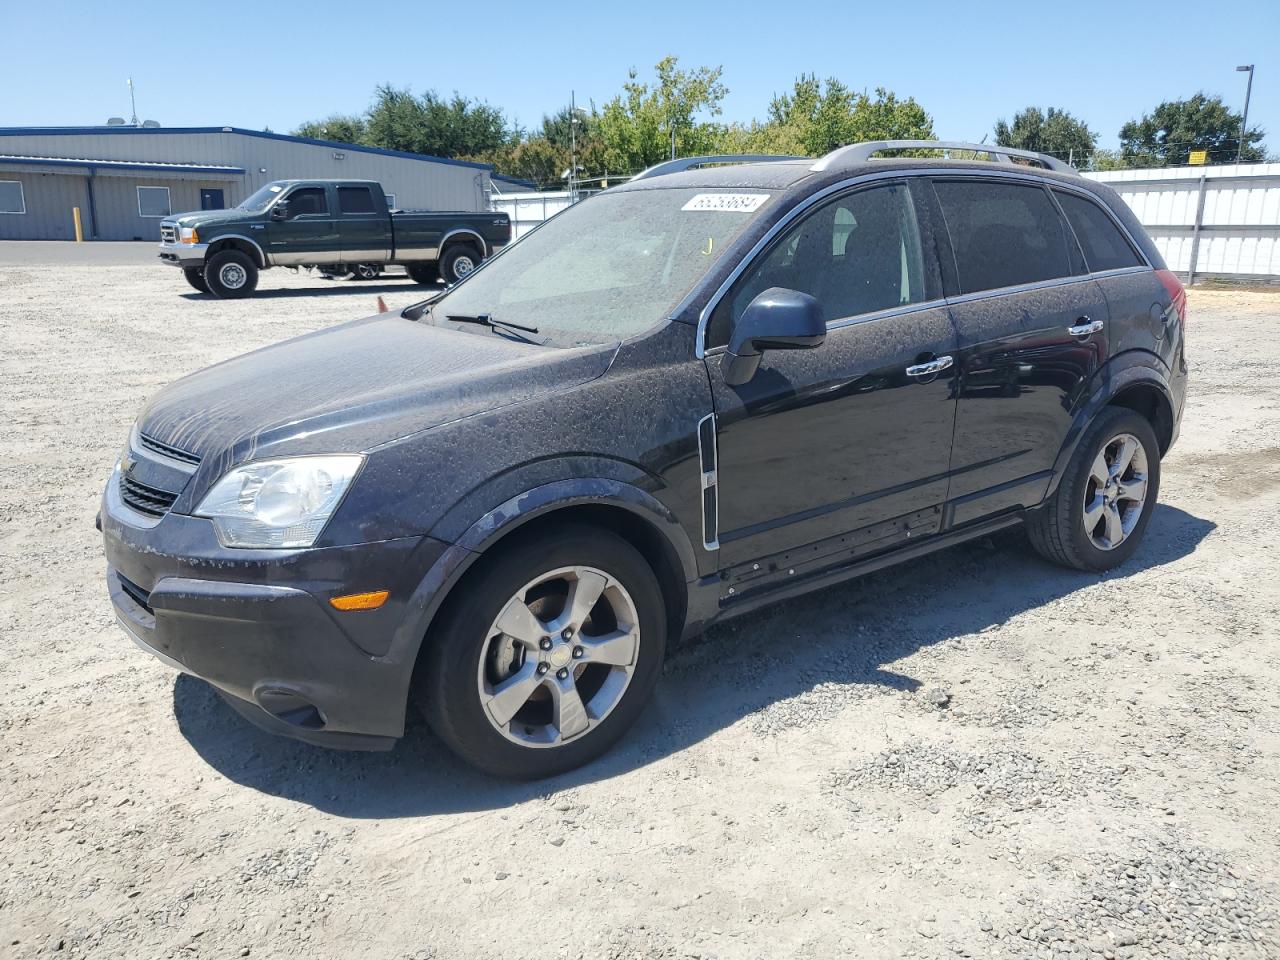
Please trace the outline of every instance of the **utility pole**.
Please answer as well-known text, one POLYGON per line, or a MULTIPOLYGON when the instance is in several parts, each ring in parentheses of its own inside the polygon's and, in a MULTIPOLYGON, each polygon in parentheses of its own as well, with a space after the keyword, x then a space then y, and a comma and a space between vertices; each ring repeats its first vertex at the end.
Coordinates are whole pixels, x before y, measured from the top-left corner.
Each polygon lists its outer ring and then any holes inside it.
POLYGON ((576 149, 576 127, 577 123, 576 100, 576 92, 571 90, 570 126, 571 134, 571 161, 569 175, 569 191, 571 204, 576 202, 576 174, 577 170, 576 149))
POLYGON ((131 103, 131 124, 136 127, 140 125, 136 111, 136 103, 134 85, 131 76, 127 81, 130 93, 131 103))
POLYGON ((1248 72, 1247 87, 1238 145, 1236 163, 1240 163, 1247 130, 1247 120, 1253 75, 1254 71, 1254 64, 1237 66, 1236 72, 1248 72))

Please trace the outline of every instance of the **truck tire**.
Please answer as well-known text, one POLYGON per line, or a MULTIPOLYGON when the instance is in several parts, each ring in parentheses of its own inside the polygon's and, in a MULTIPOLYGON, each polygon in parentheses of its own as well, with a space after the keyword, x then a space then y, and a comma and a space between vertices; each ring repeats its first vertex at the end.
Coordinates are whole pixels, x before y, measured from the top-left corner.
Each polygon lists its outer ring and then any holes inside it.
POLYGON ((413 263, 406 266, 406 271, 409 277, 420 285, 435 285, 439 280, 438 265, 435 261, 425 263, 413 263))
POLYGON ((204 293, 210 293, 209 288, 205 280, 202 268, 183 268, 184 277, 191 286, 198 291, 204 293))
POLYGON ((255 291, 258 278, 258 269, 251 257, 239 250, 233 249, 225 249, 213 255, 207 262, 204 273, 205 281, 211 293, 222 299, 232 299, 249 297, 255 291))
POLYGON ((446 284, 452 284, 458 282, 471 274, 475 269, 479 267, 483 259, 474 248, 468 245, 459 244, 446 248, 439 262, 439 274, 446 284))
POLYGON ((380 274, 382 269, 380 265, 368 263, 357 263, 353 269, 353 275, 354 279, 363 280, 370 280, 377 279, 380 274))

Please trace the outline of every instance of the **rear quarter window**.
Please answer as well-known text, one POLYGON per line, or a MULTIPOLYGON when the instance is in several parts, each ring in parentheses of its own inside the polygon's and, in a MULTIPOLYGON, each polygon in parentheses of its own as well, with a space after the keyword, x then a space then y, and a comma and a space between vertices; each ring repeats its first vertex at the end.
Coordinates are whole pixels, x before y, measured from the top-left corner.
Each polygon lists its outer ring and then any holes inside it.
POLYGON ((1055 194, 1080 244, 1091 273, 1141 265, 1141 259, 1110 216, 1094 202, 1076 194, 1055 190, 1055 194))
POLYGON ((962 293, 971 293, 1066 277, 1074 275, 1064 224, 1047 191, 1036 184, 1015 184, 974 178, 934 183, 953 248, 962 293))

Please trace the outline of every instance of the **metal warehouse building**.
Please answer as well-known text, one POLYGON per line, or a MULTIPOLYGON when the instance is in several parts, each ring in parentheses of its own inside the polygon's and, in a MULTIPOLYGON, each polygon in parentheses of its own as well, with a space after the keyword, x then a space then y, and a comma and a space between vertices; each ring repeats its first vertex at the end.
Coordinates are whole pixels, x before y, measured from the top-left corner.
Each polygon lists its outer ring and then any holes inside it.
POLYGON ((475 211, 489 209, 495 178, 502 193, 533 186, 493 174, 489 165, 228 127, 184 128, 110 126, 70 128, 0 128, 0 239, 74 239, 73 207, 80 207, 85 239, 158 240, 160 219, 172 213, 233 206, 270 180, 297 178, 370 179, 381 181, 393 206, 406 209, 475 211))

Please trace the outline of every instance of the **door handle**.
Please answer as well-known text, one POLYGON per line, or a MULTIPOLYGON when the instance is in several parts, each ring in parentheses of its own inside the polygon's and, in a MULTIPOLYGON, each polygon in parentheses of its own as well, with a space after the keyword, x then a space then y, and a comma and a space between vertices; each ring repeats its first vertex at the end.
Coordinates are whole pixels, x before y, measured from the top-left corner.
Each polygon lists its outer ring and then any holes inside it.
POLYGON ((1068 327, 1067 331, 1071 336, 1078 337, 1085 337, 1102 330, 1104 326, 1103 320, 1092 320, 1087 316, 1081 316, 1077 324, 1068 327))
POLYGON ((906 367, 905 371, 908 376, 917 377, 930 376, 952 367, 953 357, 949 355, 944 355, 929 361, 906 367))

